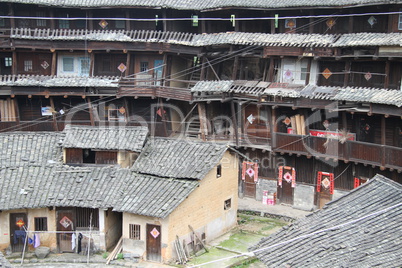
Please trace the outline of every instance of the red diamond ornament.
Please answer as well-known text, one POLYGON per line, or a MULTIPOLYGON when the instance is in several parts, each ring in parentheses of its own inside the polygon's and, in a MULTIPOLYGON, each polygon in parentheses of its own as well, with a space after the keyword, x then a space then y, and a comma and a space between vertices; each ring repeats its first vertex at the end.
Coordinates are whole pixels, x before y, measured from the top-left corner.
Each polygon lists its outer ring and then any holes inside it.
POLYGON ((153 228, 153 230, 149 233, 156 239, 160 234, 160 232, 155 228, 153 228))

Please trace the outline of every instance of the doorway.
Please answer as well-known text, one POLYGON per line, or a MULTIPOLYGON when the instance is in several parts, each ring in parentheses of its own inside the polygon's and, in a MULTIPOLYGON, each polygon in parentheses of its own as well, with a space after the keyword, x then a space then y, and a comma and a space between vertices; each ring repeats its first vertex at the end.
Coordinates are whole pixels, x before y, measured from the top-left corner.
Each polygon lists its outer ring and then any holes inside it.
POLYGON ((146 230, 147 234, 146 239, 146 250, 147 260, 150 261, 161 262, 161 226, 157 225, 147 224, 146 230))
POLYGON ((27 235, 25 230, 27 227, 26 228, 27 218, 27 214, 25 213, 11 213, 10 216, 10 242, 12 250, 12 252, 22 252, 24 249, 24 245, 26 241, 26 235, 27 235))

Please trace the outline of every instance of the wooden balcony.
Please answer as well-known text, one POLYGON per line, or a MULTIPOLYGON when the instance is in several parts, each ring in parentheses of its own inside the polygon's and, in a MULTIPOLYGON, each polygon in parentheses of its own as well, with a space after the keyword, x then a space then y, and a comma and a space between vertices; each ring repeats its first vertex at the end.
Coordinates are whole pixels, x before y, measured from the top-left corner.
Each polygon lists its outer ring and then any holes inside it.
POLYGON ((363 142, 355 141, 348 141, 341 143, 337 140, 314 136, 305 136, 281 133, 276 133, 272 147, 274 152, 285 153, 326 158, 348 161, 385 168, 402 170, 402 148, 363 142))

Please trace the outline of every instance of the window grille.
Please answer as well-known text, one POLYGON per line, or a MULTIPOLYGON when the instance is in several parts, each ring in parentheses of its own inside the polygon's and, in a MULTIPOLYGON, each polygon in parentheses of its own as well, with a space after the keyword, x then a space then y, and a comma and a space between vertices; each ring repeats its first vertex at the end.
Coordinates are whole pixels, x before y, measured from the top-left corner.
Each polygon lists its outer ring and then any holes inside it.
POLYGON ((129 238, 135 240, 140 240, 140 225, 136 224, 129 224, 129 238))
POLYGON ((76 227, 79 228, 84 228, 89 229, 90 223, 92 226, 92 228, 99 228, 99 214, 98 209, 88 208, 77 208, 76 211, 76 227), (91 213, 92 215, 92 222, 91 219, 91 213))
POLYGON ((47 217, 35 217, 34 219, 35 231, 46 231, 48 230, 47 223, 47 217))
POLYGON ((33 63, 32 60, 27 60, 25 61, 24 62, 24 71, 32 71, 33 67, 33 63))

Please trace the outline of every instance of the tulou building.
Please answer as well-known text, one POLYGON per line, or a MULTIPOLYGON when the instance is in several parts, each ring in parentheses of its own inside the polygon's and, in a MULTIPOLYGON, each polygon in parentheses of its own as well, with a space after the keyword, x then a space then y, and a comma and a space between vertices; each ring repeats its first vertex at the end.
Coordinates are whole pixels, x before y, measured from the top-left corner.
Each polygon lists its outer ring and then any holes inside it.
POLYGON ((0 146, 2 154, 0 172, 0 249, 23 251, 22 228, 43 233, 43 243, 59 252, 77 252, 72 243, 72 235, 88 234, 88 226, 94 226, 94 244, 99 251, 113 248, 120 240, 124 251, 132 252, 148 260, 165 262, 175 257, 174 244, 177 236, 196 252, 202 241, 209 241, 235 225, 238 198, 248 197, 260 201, 268 199, 308 211, 321 208, 328 202, 344 195, 376 175, 402 183, 402 1, 365 0, 353 1, 282 0, 203 1, 183 0, 142 1, 134 0, 113 1, 99 0, 0 0, 0 146))

